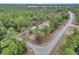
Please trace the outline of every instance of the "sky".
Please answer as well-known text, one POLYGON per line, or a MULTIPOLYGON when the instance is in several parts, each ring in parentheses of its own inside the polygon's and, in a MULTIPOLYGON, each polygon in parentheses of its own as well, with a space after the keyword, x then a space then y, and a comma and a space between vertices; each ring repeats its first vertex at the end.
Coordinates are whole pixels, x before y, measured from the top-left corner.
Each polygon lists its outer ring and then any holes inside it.
POLYGON ((60 2, 60 4, 67 3, 65 4, 70 4, 75 3, 73 4, 78 3, 79 3, 79 0, 0 0, 1 5, 2 4, 6 3, 7 4, 11 3, 10 4, 12 3, 19 4, 23 3, 21 4, 25 3, 23 4, 30 4, 28 3, 35 4, 50 4, 48 3, 57 4, 55 3, 59 4, 60 2))

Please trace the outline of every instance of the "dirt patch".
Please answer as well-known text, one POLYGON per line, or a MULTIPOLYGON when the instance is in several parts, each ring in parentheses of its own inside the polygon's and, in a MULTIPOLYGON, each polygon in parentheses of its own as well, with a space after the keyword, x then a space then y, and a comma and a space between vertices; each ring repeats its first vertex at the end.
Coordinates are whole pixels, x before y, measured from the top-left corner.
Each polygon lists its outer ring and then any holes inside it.
MULTIPOLYGON (((69 20, 61 22, 57 29, 54 30, 56 31, 54 31, 49 35, 42 39, 41 40, 42 43, 40 44, 34 39, 36 38, 32 39, 27 38, 27 35, 23 35, 22 37, 25 37, 23 38, 28 39, 28 41, 34 44, 39 45, 44 45, 49 44, 56 35, 54 34, 60 31, 66 24, 68 21, 69 20)), ((48 21, 46 21, 42 23, 42 25, 49 26, 50 22, 48 21)), ((32 35, 28 35, 28 37, 30 36, 32 35)))
MULTIPOLYGON (((60 30, 64 27, 67 22, 68 21, 64 21, 62 22, 61 22, 58 28, 49 35, 44 38, 43 38, 41 42, 43 43, 40 44, 35 41, 37 40, 28 40, 32 43, 38 45, 44 45, 49 44, 56 35, 54 34, 60 31, 58 30, 60 30)), ((46 23, 47 23, 47 22, 46 21, 46 23)))
POLYGON ((46 43, 51 42, 51 38, 52 40, 55 36, 55 33, 59 31, 61 29, 62 29, 65 24, 64 23, 63 21, 58 28, 59 29, 57 29, 54 31, 48 36, 46 36, 43 40, 42 38, 42 43, 46 43))

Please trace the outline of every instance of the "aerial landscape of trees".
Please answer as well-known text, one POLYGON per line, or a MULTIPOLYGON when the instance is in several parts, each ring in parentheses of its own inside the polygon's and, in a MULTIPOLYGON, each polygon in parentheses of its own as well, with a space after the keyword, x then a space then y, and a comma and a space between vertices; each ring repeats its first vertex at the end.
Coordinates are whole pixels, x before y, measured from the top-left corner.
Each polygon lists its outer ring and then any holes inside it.
POLYGON ((24 41, 24 38, 20 37, 17 38, 17 36, 20 32, 22 27, 28 28, 30 30, 32 31, 29 33, 32 34, 36 35, 37 42, 38 40, 40 43, 39 38, 42 39, 42 38, 47 36, 48 35, 56 29, 57 29, 60 24, 61 23, 66 20, 68 19, 69 15, 66 9, 62 7, 13 7, 13 8, 8 6, 6 7, 0 7, 0 54, 10 55, 15 54, 13 55, 19 54, 23 54, 25 50, 26 51, 27 50, 26 43, 25 45, 26 41, 24 41), (47 21, 49 22, 49 26, 48 26, 40 25, 45 22, 47 21), (35 29, 31 30, 32 27, 34 27, 35 25, 35 29))
MULTIPOLYGON (((15 7, 17 6, 13 7, 8 6, 6 7, 1 7, 0 5, 0 54, 3 55, 10 55, 25 54, 23 53, 27 52, 27 40, 29 39, 26 39, 20 36, 21 37, 17 37, 17 34, 18 36, 21 32, 21 30, 23 27, 29 30, 29 34, 31 35, 35 35, 37 43, 40 43, 41 45, 41 40, 47 36, 48 36, 57 29, 58 29, 58 28, 62 23, 66 23, 68 21, 69 15, 68 11, 70 10, 75 13, 77 24, 79 24, 79 8, 75 7, 72 8, 68 7, 58 7, 60 6, 56 7, 58 6, 54 7, 15 7)), ((67 38, 67 42, 64 44, 63 45, 61 48, 61 54, 79 54, 79 32, 78 30, 74 30, 74 33, 67 38)))

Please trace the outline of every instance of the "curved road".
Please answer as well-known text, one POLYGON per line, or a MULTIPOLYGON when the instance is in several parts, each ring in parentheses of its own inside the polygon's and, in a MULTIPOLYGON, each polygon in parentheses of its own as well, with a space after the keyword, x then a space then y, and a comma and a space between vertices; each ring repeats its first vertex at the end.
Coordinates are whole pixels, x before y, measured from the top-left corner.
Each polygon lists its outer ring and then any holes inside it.
POLYGON ((56 36, 48 45, 44 46, 41 46, 35 45, 29 42, 27 42, 27 46, 33 49, 33 50, 36 56, 37 55, 48 55, 53 49, 61 38, 65 32, 69 27, 69 24, 70 26, 74 18, 74 14, 70 11, 69 12, 70 15, 68 23, 58 32, 57 31, 56 36))

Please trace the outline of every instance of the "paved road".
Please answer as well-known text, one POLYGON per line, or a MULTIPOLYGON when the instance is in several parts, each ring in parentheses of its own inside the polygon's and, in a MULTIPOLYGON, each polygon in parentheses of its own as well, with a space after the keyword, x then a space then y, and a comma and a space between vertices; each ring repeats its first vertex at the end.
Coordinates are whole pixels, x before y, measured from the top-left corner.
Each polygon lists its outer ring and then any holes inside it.
POLYGON ((27 42, 27 46, 31 48, 32 48, 35 53, 35 55, 48 55, 56 45, 63 35, 65 31, 69 28, 69 26, 72 22, 74 18, 74 14, 73 13, 69 11, 70 17, 68 23, 63 27, 64 28, 60 30, 60 31, 56 33, 56 37, 47 45, 45 46, 41 46, 35 45, 29 42, 27 42))

